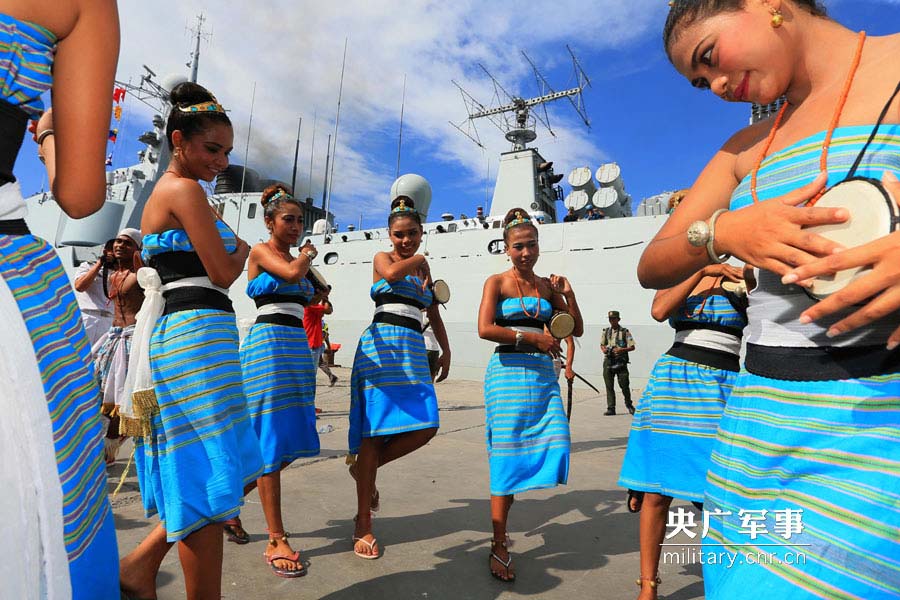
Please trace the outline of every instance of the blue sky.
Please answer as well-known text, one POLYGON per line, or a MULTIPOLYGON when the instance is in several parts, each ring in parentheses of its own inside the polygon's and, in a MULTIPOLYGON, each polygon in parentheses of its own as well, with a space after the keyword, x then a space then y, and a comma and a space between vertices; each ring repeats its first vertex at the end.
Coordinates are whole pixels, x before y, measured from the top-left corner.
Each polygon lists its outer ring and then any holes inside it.
MULTIPOLYGON (((592 128, 586 128, 565 100, 549 106, 556 139, 540 128, 535 145, 560 173, 613 160, 620 164, 627 191, 636 199, 689 185, 720 144, 747 121, 750 106, 729 104, 694 89, 669 66, 659 38, 667 9, 665 0, 560 0, 537 11, 534 4, 514 1, 401 2, 349 0, 330 7, 315 1, 263 1, 259 3, 121 0, 122 41, 118 79, 138 79, 144 63, 158 73, 184 73, 192 46, 188 30, 195 15, 203 11, 213 32, 201 48, 200 78, 230 110, 236 128, 233 162, 244 163, 252 86, 257 85, 248 164, 270 176, 290 181, 298 116, 303 118, 297 194, 321 199, 326 139, 333 132, 344 39, 349 39, 331 205, 340 224, 383 225, 396 166, 399 121, 404 75, 407 80, 400 173, 415 172, 427 178, 433 187, 432 220, 443 212, 472 214, 492 192, 498 154, 510 148, 500 132, 484 120, 476 126, 486 149, 481 149, 448 124, 464 119, 466 109, 451 78, 486 105, 493 101, 493 87, 477 64, 484 64, 511 93, 527 97, 539 94, 531 69, 518 52, 525 50, 557 90, 572 86, 572 70, 565 44, 572 46, 593 84, 583 95, 592 128), (311 184, 309 178, 314 114, 317 122, 311 184)), ((833 19, 876 36, 900 31, 900 4, 897 0, 825 1, 833 19)), ((111 149, 116 167, 130 164, 141 147, 135 137, 150 127, 151 112, 131 98, 126 100, 118 141, 111 149)), ((42 190, 45 178, 29 138, 15 169, 26 195, 42 190)))

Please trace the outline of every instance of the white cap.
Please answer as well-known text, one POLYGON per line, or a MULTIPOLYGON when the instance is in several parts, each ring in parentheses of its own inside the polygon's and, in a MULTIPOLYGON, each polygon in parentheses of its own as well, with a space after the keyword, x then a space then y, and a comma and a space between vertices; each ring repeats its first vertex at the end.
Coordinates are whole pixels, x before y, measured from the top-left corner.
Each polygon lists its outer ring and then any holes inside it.
POLYGON ((142 249, 142 235, 140 231, 136 229, 132 228, 125 228, 118 233, 117 237, 127 237, 131 239, 136 245, 138 249, 142 249))

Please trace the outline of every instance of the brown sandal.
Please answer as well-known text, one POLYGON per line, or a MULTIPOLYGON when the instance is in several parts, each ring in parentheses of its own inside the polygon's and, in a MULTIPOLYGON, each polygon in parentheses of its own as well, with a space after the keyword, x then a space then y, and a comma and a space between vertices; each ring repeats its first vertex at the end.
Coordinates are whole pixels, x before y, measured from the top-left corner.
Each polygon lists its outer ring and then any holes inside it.
POLYGON ((507 583, 511 583, 515 581, 516 577, 514 573, 510 574, 510 568, 512 564, 512 558, 507 550, 507 558, 505 561, 494 551, 497 546, 507 549, 507 544, 505 541, 497 540, 491 540, 491 552, 489 558, 489 569, 492 576, 498 580, 507 583), (505 568, 505 577, 492 569, 491 560, 495 560, 505 568))
POLYGON ((235 518, 224 521, 223 529, 228 540, 237 544, 242 545, 246 544, 250 542, 250 536, 243 528, 240 518, 236 517, 235 518))

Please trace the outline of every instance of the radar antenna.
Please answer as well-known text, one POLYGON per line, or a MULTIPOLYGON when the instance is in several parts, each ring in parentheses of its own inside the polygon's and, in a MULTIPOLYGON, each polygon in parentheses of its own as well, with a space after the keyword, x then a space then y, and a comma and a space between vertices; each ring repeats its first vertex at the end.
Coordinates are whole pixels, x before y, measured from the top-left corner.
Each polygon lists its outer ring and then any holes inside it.
MULTIPOLYGON (((127 82, 116 80, 115 85, 123 88, 132 96, 156 112, 164 113, 168 108, 169 90, 155 80, 157 74, 146 65, 142 65, 146 73, 141 76, 138 84, 132 84, 131 79, 127 82)), ((200 52, 200 39, 209 39, 210 33, 203 31, 203 24, 207 19, 202 13, 197 16, 197 23, 195 27, 189 30, 194 38, 194 49, 191 55, 191 61, 185 64, 191 69, 190 81, 196 82, 198 73, 200 52)))
POLYGON ((467 118, 458 123, 449 123, 479 146, 483 148, 475 123, 476 119, 485 117, 505 134, 506 139, 512 143, 514 150, 524 149, 526 145, 536 139, 536 121, 540 122, 552 136, 556 136, 551 126, 546 104, 555 100, 566 98, 572 103, 573 107, 586 126, 590 128, 590 122, 586 112, 582 93, 585 88, 591 85, 588 77, 580 65, 573 51, 567 44, 567 49, 572 59, 576 86, 559 92, 553 89, 529 56, 524 51, 520 52, 532 68, 539 90, 539 96, 527 99, 510 94, 497 79, 482 64, 478 65, 493 82, 494 96, 491 106, 486 106, 476 99, 454 80, 452 83, 460 90, 467 112, 467 118), (533 107, 539 106, 542 110, 534 112, 533 107), (510 114, 514 112, 514 120, 510 114))

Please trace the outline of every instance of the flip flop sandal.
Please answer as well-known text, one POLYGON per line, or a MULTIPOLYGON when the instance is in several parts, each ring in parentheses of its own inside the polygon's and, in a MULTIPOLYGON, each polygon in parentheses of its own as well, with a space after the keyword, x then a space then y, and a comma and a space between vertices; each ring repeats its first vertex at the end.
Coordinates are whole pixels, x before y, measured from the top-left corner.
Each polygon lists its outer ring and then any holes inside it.
POLYGON ((510 574, 509 569, 512 563, 512 557, 509 553, 505 561, 499 557, 499 555, 494 552, 494 548, 498 545, 506 548, 506 543, 492 540, 491 543, 491 552, 489 558, 489 569, 492 576, 496 579, 505 583, 510 583, 514 582, 516 578, 515 574, 510 574), (492 569, 491 560, 495 560, 504 567, 506 576, 505 578, 492 569))
POLYGON ((250 536, 243 528, 240 519, 229 519, 231 520, 225 521, 223 529, 229 541, 233 542, 239 545, 243 545, 250 542, 250 536))
POLYGON ((641 509, 644 496, 644 492, 628 489, 627 493, 627 497, 626 506, 630 513, 639 513, 641 509), (635 500, 636 508, 632 508, 632 500, 635 500))
POLYGON ((354 554, 359 557, 368 560, 372 560, 380 558, 380 552, 376 554, 365 554, 361 552, 356 550, 356 542, 361 542, 370 548, 370 552, 374 552, 377 539, 373 537, 372 541, 370 542, 362 538, 353 536, 352 539, 354 546, 354 554))
POLYGON ((292 555, 275 554, 270 556, 264 554, 267 564, 269 564, 274 574, 279 577, 286 578, 295 578, 304 576, 307 571, 299 559, 299 551, 295 551, 292 555), (298 568, 292 569, 288 569, 281 567, 277 567, 273 562, 277 560, 284 560, 292 562, 298 568))

